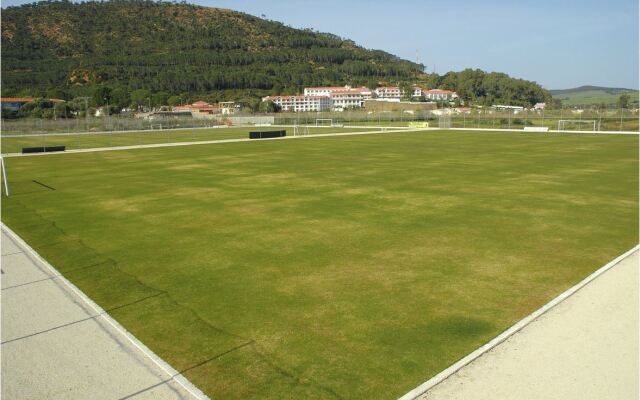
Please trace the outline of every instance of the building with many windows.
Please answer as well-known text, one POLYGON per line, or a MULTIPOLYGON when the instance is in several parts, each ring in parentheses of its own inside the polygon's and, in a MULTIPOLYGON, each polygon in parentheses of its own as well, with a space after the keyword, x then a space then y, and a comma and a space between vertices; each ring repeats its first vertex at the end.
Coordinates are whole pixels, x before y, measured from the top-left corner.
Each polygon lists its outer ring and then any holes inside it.
POLYGON ((450 101, 458 97, 457 93, 449 90, 437 89, 432 89, 430 90, 422 91, 424 98, 435 101, 450 101))
MULTIPOLYGON (((400 102, 404 94, 402 88, 395 86, 389 86, 379 87, 373 90, 363 86, 355 88, 348 85, 344 86, 318 87, 308 87, 304 89, 304 95, 286 96, 265 96, 262 101, 272 101, 284 111, 321 111, 330 110, 341 111, 347 109, 364 107, 365 101, 374 99, 381 102, 400 102)), ((412 93, 413 98, 435 101, 450 101, 457 97, 456 93, 448 90, 436 89, 427 90, 419 86, 414 86, 412 93)))
POLYGON ((376 97, 380 99, 395 99, 400 100, 403 94, 400 87, 385 86, 387 87, 379 87, 374 90, 376 97))
POLYGON ((327 96, 307 95, 291 95, 289 96, 267 96, 262 99, 263 102, 267 101, 271 101, 279 107, 283 111, 292 111, 296 112, 305 111, 325 111, 331 109, 332 103, 331 98, 327 96))
POLYGON ((372 98, 373 94, 371 90, 365 87, 358 88, 336 91, 333 91, 330 96, 332 103, 333 110, 342 110, 350 108, 359 108, 364 105, 364 101, 372 98))
POLYGON ((344 91, 352 89, 348 84, 344 86, 320 87, 310 87, 304 88, 304 95, 309 96, 325 96, 330 97, 333 92, 340 91, 344 91))

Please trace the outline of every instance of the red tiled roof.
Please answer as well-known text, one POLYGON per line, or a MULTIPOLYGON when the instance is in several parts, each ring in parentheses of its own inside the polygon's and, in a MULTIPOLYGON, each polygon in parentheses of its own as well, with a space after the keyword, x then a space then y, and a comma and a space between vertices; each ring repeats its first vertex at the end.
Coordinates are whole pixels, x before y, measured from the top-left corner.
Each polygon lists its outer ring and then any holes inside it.
POLYGON ((35 99, 30 97, 18 98, 14 98, 8 97, 6 98, 0 98, 0 102, 30 102, 34 100, 35 99))
POLYGON ((335 86, 331 87, 308 87, 304 89, 308 90, 343 90, 348 86, 335 86))
POLYGON ((174 110, 193 110, 191 109, 199 110, 206 109, 208 110, 213 109, 217 109, 219 108, 215 106, 208 103, 204 101, 198 101, 190 105, 183 105, 174 107, 174 110))
POLYGON ((433 94, 450 94, 454 93, 453 91, 440 89, 433 89, 426 91, 426 93, 433 94))
POLYGON ((326 96, 315 96, 295 95, 286 95, 284 96, 267 96, 264 98, 268 100, 275 99, 282 99, 280 100, 289 99, 328 99, 328 97, 326 96))

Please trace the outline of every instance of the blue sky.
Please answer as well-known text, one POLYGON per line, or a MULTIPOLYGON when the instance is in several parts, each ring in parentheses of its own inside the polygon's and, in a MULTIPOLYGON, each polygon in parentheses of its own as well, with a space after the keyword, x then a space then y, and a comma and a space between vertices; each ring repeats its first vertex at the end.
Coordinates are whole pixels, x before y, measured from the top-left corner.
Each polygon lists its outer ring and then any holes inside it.
MULTIPOLYGON (((384 50, 407 59, 415 60, 417 51, 420 62, 427 66, 427 72, 443 73, 450 70, 460 70, 468 67, 501 72, 517 77, 536 81, 549 89, 569 88, 586 84, 604 86, 638 88, 639 81, 638 0, 547 0, 525 1, 486 0, 482 1, 459 0, 455 2, 424 0, 215 0, 194 0, 197 4, 234 9, 281 22, 297 28, 312 28, 351 39, 362 46, 384 50)), ((18 0, 2 0, 3 7, 27 2, 18 0)))

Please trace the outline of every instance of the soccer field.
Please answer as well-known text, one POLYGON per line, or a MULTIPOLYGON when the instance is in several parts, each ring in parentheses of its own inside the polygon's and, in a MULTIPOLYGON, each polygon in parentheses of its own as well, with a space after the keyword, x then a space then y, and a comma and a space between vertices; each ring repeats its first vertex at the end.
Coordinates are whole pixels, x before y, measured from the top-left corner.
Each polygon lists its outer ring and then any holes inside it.
POLYGON ((138 338, 213 398, 304 398, 387 399, 399 397, 470 352, 638 242, 638 136, 433 131, 249 142, 10 158, 6 159, 12 194, 2 200, 2 220, 138 338))

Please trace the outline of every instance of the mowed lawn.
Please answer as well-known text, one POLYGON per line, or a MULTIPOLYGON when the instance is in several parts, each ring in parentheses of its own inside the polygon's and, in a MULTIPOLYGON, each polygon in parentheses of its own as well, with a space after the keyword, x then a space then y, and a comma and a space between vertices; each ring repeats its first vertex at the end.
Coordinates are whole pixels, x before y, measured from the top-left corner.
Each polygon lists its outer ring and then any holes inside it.
POLYGON ((13 195, 2 202, 2 220, 135 335, 209 395, 219 399, 274 399, 291 398, 394 399, 441 371, 638 242, 638 136, 562 135, 447 131, 402 133, 249 142, 167 148, 13 158, 6 159, 13 195))
MULTIPOLYGON (((236 139, 248 139, 249 131, 263 131, 286 130, 288 136, 294 135, 294 128, 290 127, 225 127, 221 128, 189 129, 120 132, 71 134, 13 135, 9 137, 3 136, 0 142, 2 154, 20 153, 24 147, 65 146, 69 149, 80 149, 106 147, 128 146, 144 144, 148 144, 236 139)), ((374 129, 340 127, 309 127, 307 132, 302 126, 299 133, 316 134, 370 131, 374 129)))

